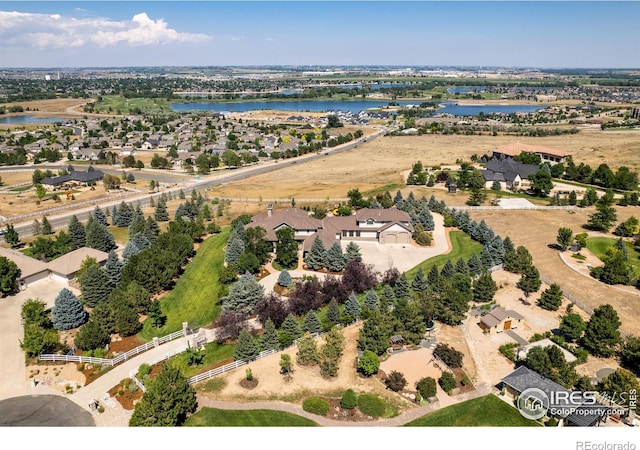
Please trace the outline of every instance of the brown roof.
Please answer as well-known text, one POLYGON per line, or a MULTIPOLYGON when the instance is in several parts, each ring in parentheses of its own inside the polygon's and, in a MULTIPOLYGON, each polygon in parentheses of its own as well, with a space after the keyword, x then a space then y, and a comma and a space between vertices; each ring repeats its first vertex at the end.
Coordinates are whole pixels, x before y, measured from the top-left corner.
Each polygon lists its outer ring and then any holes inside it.
POLYGON ((88 247, 83 247, 59 257, 49 262, 48 267, 52 272, 66 276, 72 275, 79 270, 84 260, 88 257, 95 258, 99 264, 106 261, 108 257, 107 253, 88 247))
POLYGON ((251 222, 246 226, 251 227, 261 226, 266 230, 266 240, 271 241, 277 241, 275 230, 283 225, 289 226, 297 230, 318 230, 322 225, 322 221, 310 217, 308 212, 297 208, 285 208, 287 209, 275 210, 270 217, 266 214, 254 216, 251 222))
POLYGON ((409 214, 394 207, 390 208, 363 208, 356 211, 356 219, 359 223, 368 219, 372 219, 379 222, 409 222, 410 218, 409 214))
POLYGON ((506 310, 500 307, 496 307, 490 312, 481 318, 481 322, 489 327, 493 327, 501 323, 508 318, 512 318, 522 320, 524 317, 515 311, 511 310, 506 310))
POLYGON ((25 255, 18 251, 0 247, 0 256, 3 256, 15 263, 21 271, 19 279, 23 279, 32 275, 48 270, 47 264, 41 261, 25 255))

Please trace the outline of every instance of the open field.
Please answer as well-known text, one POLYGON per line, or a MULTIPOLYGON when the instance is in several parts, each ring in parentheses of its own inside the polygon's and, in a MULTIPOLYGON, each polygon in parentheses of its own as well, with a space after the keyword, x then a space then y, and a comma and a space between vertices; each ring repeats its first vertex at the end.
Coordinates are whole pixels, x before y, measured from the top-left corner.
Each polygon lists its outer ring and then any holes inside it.
POLYGON ((406 182, 403 172, 409 170, 414 162, 421 160, 425 166, 453 164, 459 159, 469 161, 473 154, 480 156, 493 150, 498 146, 514 142, 552 147, 573 154, 575 161, 588 163, 594 168, 605 161, 612 169, 625 164, 633 170, 640 170, 640 161, 637 157, 637 144, 640 139, 640 130, 602 132, 598 130, 580 132, 576 135, 552 136, 540 138, 509 136, 486 136, 436 135, 385 137, 360 145, 356 149, 300 165, 293 165, 272 173, 252 177, 250 184, 245 181, 232 183, 212 190, 213 195, 220 196, 254 198, 259 196, 281 198, 293 197, 306 198, 344 197, 350 188, 357 187, 362 193, 385 184, 406 182))
MULTIPOLYGON (((561 259, 558 251, 549 246, 556 243, 557 230, 561 227, 569 227, 576 233, 583 232, 582 226, 587 222, 587 216, 579 213, 571 214, 566 211, 524 211, 493 210, 489 211, 471 211, 471 217, 477 221, 484 220, 496 233, 503 237, 510 236, 515 246, 524 245, 532 255, 533 262, 543 276, 561 285, 564 290, 588 306, 595 309, 602 304, 609 303, 615 308, 622 322, 621 331, 628 334, 640 335, 640 324, 637 319, 640 315, 640 291, 625 291, 603 284, 568 267, 561 259)), ((620 213, 639 215, 639 207, 616 208, 620 213)))
POLYGON ((406 426, 421 426, 426 427, 431 426, 435 427, 448 426, 468 427, 469 426, 501 426, 520 427, 541 426, 538 422, 524 418, 515 407, 509 405, 491 393, 489 395, 450 406, 426 415, 405 425, 406 426))

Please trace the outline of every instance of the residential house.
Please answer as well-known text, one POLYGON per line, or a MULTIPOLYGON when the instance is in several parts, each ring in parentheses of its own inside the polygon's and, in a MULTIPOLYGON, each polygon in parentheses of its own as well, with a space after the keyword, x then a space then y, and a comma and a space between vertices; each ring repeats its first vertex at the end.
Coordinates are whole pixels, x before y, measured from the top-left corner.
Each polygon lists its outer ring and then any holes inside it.
POLYGON ((530 164, 523 164, 510 158, 503 159, 493 158, 486 162, 484 171, 482 169, 482 174, 485 180, 485 187, 488 189, 492 188, 494 182, 500 183, 501 189, 512 189, 514 190, 522 188, 528 184, 528 177, 540 171, 539 166, 530 164))
POLYGON ((94 258, 102 266, 107 260, 108 254, 99 250, 87 247, 82 247, 63 255, 51 261, 47 265, 52 278, 68 282, 75 278, 83 263, 88 258, 94 258))
POLYGON ((47 264, 34 258, 29 257, 18 251, 1 247, 0 248, 0 256, 4 257, 12 261, 18 266, 20 273, 16 281, 17 287, 18 289, 23 290, 32 284, 49 278, 49 272, 47 264))
POLYGON ((71 187, 88 183, 102 180, 104 173, 99 170, 94 170, 92 171, 73 171, 65 175, 54 177, 47 177, 42 180, 42 185, 49 190, 55 190, 61 187, 71 187))
POLYGON ((565 162, 568 156, 571 156, 567 152, 560 150, 542 146, 517 143, 510 143, 496 148, 493 152, 493 157, 501 159, 518 156, 523 152, 539 155, 543 162, 547 162, 551 164, 561 163, 565 162))

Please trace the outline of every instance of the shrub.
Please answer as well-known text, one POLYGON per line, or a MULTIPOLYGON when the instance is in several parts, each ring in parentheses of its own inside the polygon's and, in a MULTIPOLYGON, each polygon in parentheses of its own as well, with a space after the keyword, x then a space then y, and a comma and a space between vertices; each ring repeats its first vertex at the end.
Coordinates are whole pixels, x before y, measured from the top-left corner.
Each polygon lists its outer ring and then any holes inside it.
POLYGON ((141 377, 143 377, 150 374, 151 370, 151 366, 147 363, 142 363, 139 367, 138 371, 138 375, 141 377))
POLYGON ((505 344, 499 347, 499 349, 500 353, 504 355, 505 357, 511 361, 514 361, 515 357, 514 348, 515 348, 519 345, 516 343, 508 343, 510 344, 505 344))
POLYGON ((394 392, 398 392, 405 388, 407 381, 402 373, 396 371, 392 371, 385 380, 385 385, 394 392))
POLYGON ((373 375, 377 373, 379 369, 380 363, 378 356, 373 352, 369 350, 365 350, 361 356, 359 357, 357 367, 358 371, 368 377, 373 375))
POLYGON ((450 372, 444 372, 438 381, 438 382, 444 391, 450 394, 453 389, 457 387, 457 382, 454 375, 450 372))
POLYGON ((434 378, 430 377, 426 377, 419 380, 416 384, 416 388, 420 395, 424 398, 434 397, 437 391, 436 388, 436 382, 434 378))
POLYGON ((313 397, 306 399, 303 403, 303 409, 304 411, 319 415, 324 416, 329 412, 330 407, 329 403, 325 400, 321 398, 317 397, 313 397))
POLYGON ((85 368, 85 364, 84 363, 80 363, 77 365, 77 369, 79 372, 83 372, 85 368))
POLYGON ((462 367, 463 353, 453 348, 448 346, 447 344, 439 343, 434 350, 433 354, 439 358, 446 363, 449 367, 454 368, 458 368, 462 367))
POLYGON ((461 383, 463 386, 467 386, 467 385, 471 384, 471 381, 466 375, 462 378, 461 383))
POLYGON ((354 409, 358 402, 358 397, 356 393, 351 389, 347 389, 343 394, 341 400, 341 404, 342 408, 349 409, 354 409))
POLYGON ((385 414, 386 406, 383 400, 376 396, 372 394, 361 394, 358 398, 358 405, 362 413, 372 417, 380 417, 385 414))

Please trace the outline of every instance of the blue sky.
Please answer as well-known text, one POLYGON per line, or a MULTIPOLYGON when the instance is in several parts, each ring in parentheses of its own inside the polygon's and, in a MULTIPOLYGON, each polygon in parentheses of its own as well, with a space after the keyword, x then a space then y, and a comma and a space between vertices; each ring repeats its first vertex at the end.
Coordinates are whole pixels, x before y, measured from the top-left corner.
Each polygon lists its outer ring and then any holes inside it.
POLYGON ((640 68, 640 46, 637 31, 640 20, 640 2, 572 2, 442 1, 437 2, 333 1, 314 2, 274 1, 195 1, 89 2, 17 1, 0 3, 0 67, 78 67, 220 65, 455 65, 459 66, 640 68))

